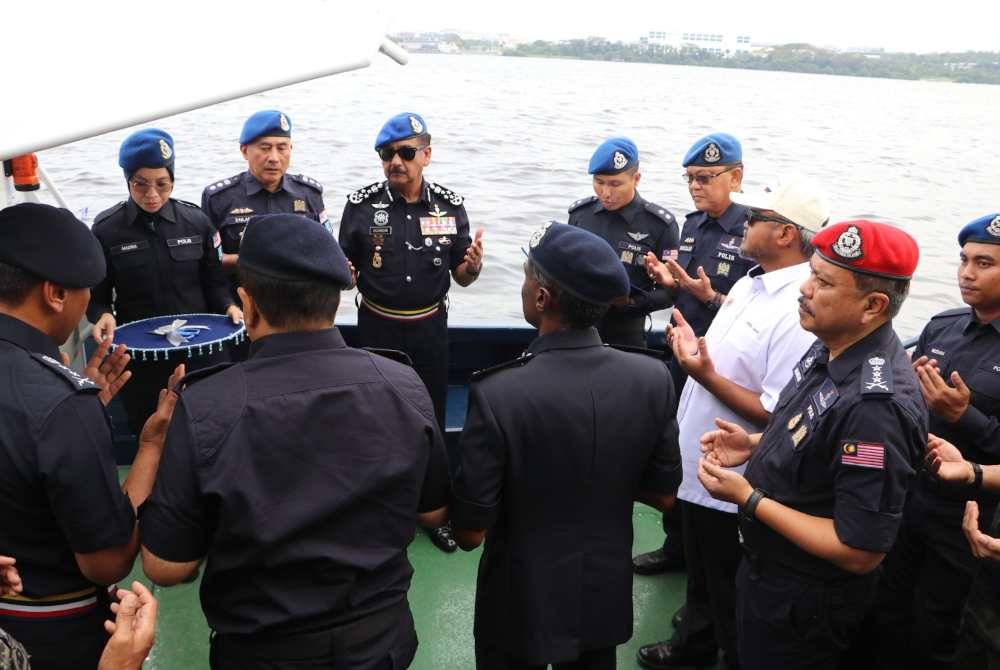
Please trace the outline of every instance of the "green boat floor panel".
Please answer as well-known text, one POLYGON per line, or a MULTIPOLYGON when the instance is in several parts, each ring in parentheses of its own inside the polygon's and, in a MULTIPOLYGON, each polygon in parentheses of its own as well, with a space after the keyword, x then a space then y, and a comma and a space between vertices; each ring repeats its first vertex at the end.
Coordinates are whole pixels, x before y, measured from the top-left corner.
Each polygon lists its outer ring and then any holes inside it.
MULTIPOLYGON (((473 617, 476 576, 481 549, 468 553, 460 551, 449 555, 438 550, 424 533, 419 532, 408 550, 414 573, 409 596, 420 644, 412 668, 416 670, 467 670, 474 667, 473 617)), ((199 601, 199 581, 168 588, 154 587, 154 592, 160 603, 156 643, 144 668, 148 670, 189 670, 208 667, 208 629, 199 601)), ((667 638, 672 631, 670 617, 684 602, 686 581, 682 572, 664 575, 635 577, 633 589, 634 616, 633 637, 618 649, 618 669, 639 668, 635 654, 640 645, 667 638)), ((636 504, 632 521, 635 530, 634 553, 656 549, 663 542, 660 514, 651 508, 636 504)), ((138 562, 124 586, 138 579, 148 584, 138 562)))

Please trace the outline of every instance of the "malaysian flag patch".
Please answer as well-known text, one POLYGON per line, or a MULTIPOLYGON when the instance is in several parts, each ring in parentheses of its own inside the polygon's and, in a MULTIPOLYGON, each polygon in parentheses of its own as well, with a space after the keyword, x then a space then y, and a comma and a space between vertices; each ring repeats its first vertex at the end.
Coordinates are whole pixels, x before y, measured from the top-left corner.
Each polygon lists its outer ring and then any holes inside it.
POLYGON ((884 469, 885 461, 885 448, 883 444, 859 443, 846 443, 842 445, 842 451, 841 460, 842 464, 877 469, 884 469))
POLYGON ((664 263, 665 262, 670 259, 677 260, 678 256, 678 249, 667 249, 662 252, 661 259, 664 263))

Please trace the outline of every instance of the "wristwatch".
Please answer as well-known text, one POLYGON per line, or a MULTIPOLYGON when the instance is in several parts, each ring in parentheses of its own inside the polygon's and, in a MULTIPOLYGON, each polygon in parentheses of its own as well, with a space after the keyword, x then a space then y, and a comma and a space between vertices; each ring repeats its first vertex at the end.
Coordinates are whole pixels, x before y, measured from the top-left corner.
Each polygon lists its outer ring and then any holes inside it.
POLYGON ((748 523, 754 523, 756 520, 756 509, 762 499, 769 496, 766 492, 758 488, 754 489, 743 505, 739 506, 739 514, 741 521, 748 523))
POLYGON ((712 298, 704 304, 711 311, 717 311, 720 307, 722 303, 722 295, 717 291, 715 291, 712 298))
POLYGON ((983 470, 980 464, 975 462, 970 462, 973 471, 974 479, 972 486, 975 490, 979 490, 982 488, 983 476, 983 470))

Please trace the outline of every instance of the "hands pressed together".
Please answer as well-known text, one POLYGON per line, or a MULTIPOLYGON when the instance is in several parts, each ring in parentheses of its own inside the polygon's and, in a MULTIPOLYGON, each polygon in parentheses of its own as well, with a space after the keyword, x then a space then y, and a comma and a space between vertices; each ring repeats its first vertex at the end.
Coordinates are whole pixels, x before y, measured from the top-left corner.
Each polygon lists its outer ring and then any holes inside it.
POLYGON ((646 268, 650 278, 658 284, 668 288, 678 288, 687 292, 702 302, 707 302, 713 299, 716 292, 712 287, 711 282, 701 265, 697 269, 697 276, 691 277, 686 271, 675 259, 669 257, 664 263, 651 252, 647 252, 645 259, 646 268))

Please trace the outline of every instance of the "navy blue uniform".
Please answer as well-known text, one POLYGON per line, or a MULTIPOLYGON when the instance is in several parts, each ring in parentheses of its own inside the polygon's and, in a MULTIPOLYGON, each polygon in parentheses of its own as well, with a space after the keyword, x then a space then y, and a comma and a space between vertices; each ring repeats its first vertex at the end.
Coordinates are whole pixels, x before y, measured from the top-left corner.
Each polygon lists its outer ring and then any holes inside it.
POLYGON ((628 640, 632 633, 632 574, 631 561, 633 500, 639 491, 675 493, 681 477, 672 383, 663 362, 644 355, 619 351, 602 344, 595 328, 577 331, 563 331, 536 338, 522 358, 476 376, 471 386, 468 417, 460 441, 452 519, 457 527, 488 530, 477 582, 475 625, 478 668, 517 667, 571 661, 589 652, 612 649, 608 657, 613 668, 613 647, 628 640), (629 379, 631 393, 620 394, 620 379, 629 379))
MULTIPOLYGON (((926 667, 949 667, 957 645, 961 613, 976 570, 976 560, 972 555, 961 527, 967 498, 978 500, 984 530, 997 509, 998 494, 941 483, 928 470, 922 470, 907 505, 899 539, 885 562, 878 604, 878 615, 883 662, 886 666, 916 664, 926 667), (912 661, 899 653, 900 649, 910 650, 912 661)), ((943 378, 947 381, 956 370, 971 390, 970 406, 955 424, 931 412, 929 431, 958 446, 966 460, 984 464, 1000 464, 1000 320, 982 325, 969 307, 945 311, 932 318, 921 334, 912 358, 923 356, 936 359, 943 378)))
POLYGON ((340 245, 358 272, 357 287, 363 299, 358 314, 359 338, 362 345, 404 351, 412 358, 415 369, 429 390, 439 422, 443 428, 447 386, 448 350, 446 298, 451 282, 451 273, 460 265, 471 242, 468 217, 461 196, 439 185, 425 181, 420 191, 422 199, 410 204, 385 182, 376 183, 350 194, 342 215, 339 234, 340 245))
POLYGON ((0 554, 16 557, 26 599, 0 598, 0 626, 22 642, 31 654, 32 668, 42 669, 95 667, 107 638, 102 621, 109 616, 107 591, 83 577, 73 553, 89 553, 129 543, 134 525, 133 507, 119 486, 107 416, 97 397, 98 386, 59 364, 60 352, 51 338, 20 320, 0 313, 0 508, 5 522, 0 523, 0 554), (47 606, 49 618, 35 618, 47 606))
POLYGON ((414 537, 416 514, 446 505, 448 492, 447 462, 429 399, 418 377, 406 366, 367 352, 346 347, 337 328, 322 331, 275 334, 253 342, 249 361, 191 375, 176 407, 154 490, 141 512, 142 544, 163 559, 185 563, 208 555, 200 595, 208 623, 217 634, 213 641, 213 668, 264 668, 297 658, 329 663, 321 667, 407 667, 417 644, 406 596, 412 571, 405 549, 414 537))
POLYGON ((611 307, 607 315, 598 325, 598 330, 606 343, 646 347, 645 323, 648 313, 666 308, 671 302, 670 291, 657 285, 649 276, 644 261, 647 252, 652 252, 662 261, 676 253, 678 246, 678 226, 672 214, 664 208, 645 200, 637 192, 632 202, 617 211, 607 211, 594 195, 577 201, 569 208, 569 223, 594 233, 607 241, 615 249, 628 273, 632 289, 630 297, 633 303, 623 307, 611 307))
MULTIPOLYGON (((889 552, 899 528, 910 478, 921 460, 927 437, 927 410, 908 356, 888 322, 829 361, 829 352, 818 340, 793 370, 792 378, 781 394, 770 421, 745 471, 746 479, 776 501, 806 514, 832 519, 840 542, 869 552, 889 552)), ((737 574, 737 621, 740 661, 744 668, 834 668, 874 597, 875 573, 857 576, 801 549, 763 523, 740 518, 740 530, 746 554, 737 574)))
MULTIPOLYGON (((218 234, 204 213, 196 205, 175 199, 169 199, 157 213, 149 214, 130 199, 98 214, 92 229, 104 251, 108 271, 103 281, 93 288, 87 314, 93 323, 104 313, 113 313, 118 324, 155 316, 196 313, 224 313, 233 302, 221 264, 218 234)), ((146 419, 155 409, 158 392, 166 382, 171 370, 179 361, 134 361, 129 365, 133 375, 121 394, 133 432, 138 433, 146 419)), ((217 358, 191 359, 188 365, 204 365, 218 362, 217 358)))

